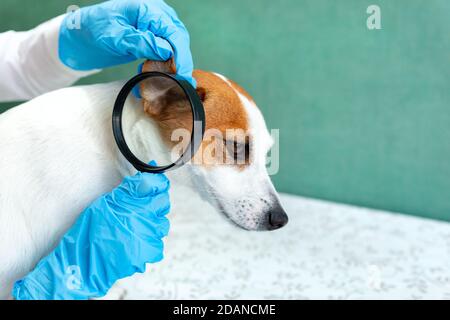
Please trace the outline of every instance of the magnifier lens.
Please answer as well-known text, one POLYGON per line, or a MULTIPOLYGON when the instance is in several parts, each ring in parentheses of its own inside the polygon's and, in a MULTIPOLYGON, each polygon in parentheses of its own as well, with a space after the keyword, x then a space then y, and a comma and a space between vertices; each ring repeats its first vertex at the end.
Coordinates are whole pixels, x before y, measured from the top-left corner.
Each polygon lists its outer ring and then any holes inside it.
POLYGON ((204 125, 204 114, 203 107, 194 89, 186 81, 170 75, 155 72, 147 77, 140 75, 130 80, 122 90, 117 99, 113 116, 113 127, 116 140, 122 153, 139 171, 154 172, 141 166, 154 160, 162 171, 173 169, 188 162, 194 154, 202 140, 204 125), (117 112, 121 107, 120 101, 124 101, 121 113, 117 112), (203 119, 196 127, 196 118, 203 119), (136 97, 136 93, 140 93, 140 97, 136 97), (117 130, 120 125, 122 130, 117 130))

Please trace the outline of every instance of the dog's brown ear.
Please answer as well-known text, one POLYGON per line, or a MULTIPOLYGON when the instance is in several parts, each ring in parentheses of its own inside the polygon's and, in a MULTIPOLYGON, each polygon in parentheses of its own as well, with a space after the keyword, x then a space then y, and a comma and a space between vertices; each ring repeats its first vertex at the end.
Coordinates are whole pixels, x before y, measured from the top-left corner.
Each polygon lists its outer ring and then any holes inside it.
POLYGON ((142 71, 145 72, 157 71, 159 72, 172 73, 172 74, 176 73, 176 67, 173 59, 170 59, 166 61, 154 61, 148 60, 143 64, 142 71))
MULTIPOLYGON (((176 109, 189 107, 187 106, 183 106, 185 98, 182 90, 177 86, 175 82, 167 78, 159 77, 155 77, 153 78, 149 78, 141 82, 140 87, 140 92, 143 99, 143 104, 145 112, 158 120, 162 120, 168 116, 183 110, 176 110, 176 109)), ((172 59, 164 62, 156 61, 146 61, 143 66, 142 72, 148 72, 155 71, 175 74, 176 70, 175 65, 172 59)))
MULTIPOLYGON (((186 113, 191 117, 191 110, 186 96, 181 88, 172 79, 155 77, 143 81, 140 85, 140 91, 143 101, 144 111, 157 120, 163 120, 175 117, 179 117, 186 113)), ((155 61, 146 61, 143 66, 142 71, 147 72, 155 71, 176 74, 176 67, 173 58, 165 62, 155 61)), ((205 99, 205 90, 199 87, 197 91, 202 101, 205 99)))

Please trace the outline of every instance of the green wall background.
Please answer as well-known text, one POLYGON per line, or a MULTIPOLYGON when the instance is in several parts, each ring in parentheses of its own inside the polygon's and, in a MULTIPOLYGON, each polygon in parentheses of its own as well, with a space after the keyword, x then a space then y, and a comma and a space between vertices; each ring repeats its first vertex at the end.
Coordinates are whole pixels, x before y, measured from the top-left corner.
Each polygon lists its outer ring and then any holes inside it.
MULTIPOLYGON (((348 0, 344 1, 322 0, 200 0, 190 1, 174 0, 168 2, 174 6, 191 33, 193 54, 197 68, 220 72, 237 81, 252 94, 265 115, 270 128, 280 128, 281 165, 279 173, 272 178, 281 191, 450 221, 450 0, 348 0), (369 31, 366 26, 366 8, 371 4, 380 5, 382 14, 382 30, 369 31)), ((0 7, 0 31, 11 29, 24 30, 61 13, 71 4, 84 5, 100 1, 26 0, 2 0, 0 7)), ((136 69, 134 65, 111 69, 81 81, 85 83, 102 82, 131 76, 136 69)))

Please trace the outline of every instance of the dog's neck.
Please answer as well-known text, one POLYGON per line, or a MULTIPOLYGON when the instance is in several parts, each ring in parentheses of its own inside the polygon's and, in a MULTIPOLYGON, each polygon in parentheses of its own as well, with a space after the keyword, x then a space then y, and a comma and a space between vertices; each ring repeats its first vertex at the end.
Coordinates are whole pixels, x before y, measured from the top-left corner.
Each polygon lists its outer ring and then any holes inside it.
MULTIPOLYGON (((162 139, 157 125, 144 110, 141 101, 133 97, 129 97, 124 108, 122 120, 124 135, 128 146, 135 156, 142 161, 147 163, 152 160, 156 161, 160 166, 171 162, 170 151, 162 139)), ((185 185, 190 184, 189 171, 186 166, 167 173, 170 179, 175 181, 179 184, 185 185)), ((122 165, 125 175, 133 174, 133 168, 127 161, 122 165)))
POLYGON ((130 149, 141 161, 148 163, 152 160, 159 162, 167 160, 161 157, 167 153, 167 148, 162 141, 161 137, 156 124, 144 111, 141 102, 137 99, 130 97, 128 99, 124 109, 122 120, 124 136, 130 149))

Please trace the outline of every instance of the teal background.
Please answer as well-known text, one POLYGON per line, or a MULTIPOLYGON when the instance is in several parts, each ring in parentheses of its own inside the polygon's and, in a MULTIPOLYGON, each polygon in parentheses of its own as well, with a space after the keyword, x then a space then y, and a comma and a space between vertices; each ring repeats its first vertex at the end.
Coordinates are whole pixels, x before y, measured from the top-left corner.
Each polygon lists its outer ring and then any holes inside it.
MULTIPOLYGON (((219 72, 237 81, 252 94, 263 112, 270 128, 280 128, 280 172, 272 178, 280 191, 450 221, 450 1, 446 0, 348 0, 344 1, 322 0, 202 0, 190 1, 174 0, 168 2, 174 6, 191 33, 193 54, 197 68, 219 72), (366 26, 366 8, 372 4, 380 5, 382 14, 382 30, 368 30, 366 26)), ((27 0, 3 0, 0 4, 0 32, 11 29, 24 30, 61 13, 71 4, 85 5, 99 1, 27 0)), ((110 69, 86 79, 81 83, 94 83, 129 77, 135 72, 135 65, 110 69)))

